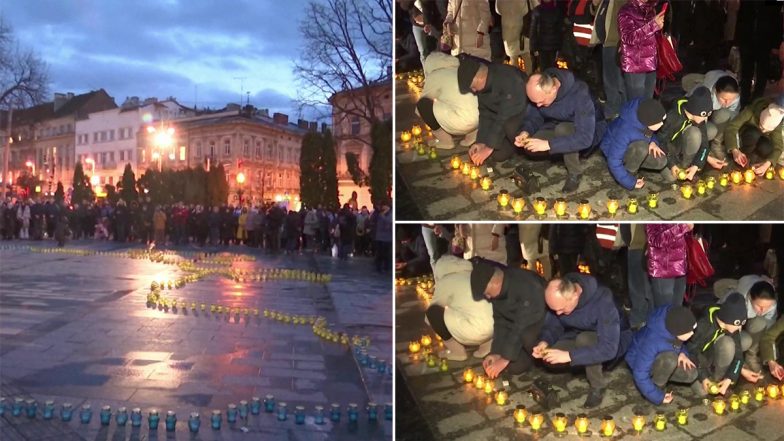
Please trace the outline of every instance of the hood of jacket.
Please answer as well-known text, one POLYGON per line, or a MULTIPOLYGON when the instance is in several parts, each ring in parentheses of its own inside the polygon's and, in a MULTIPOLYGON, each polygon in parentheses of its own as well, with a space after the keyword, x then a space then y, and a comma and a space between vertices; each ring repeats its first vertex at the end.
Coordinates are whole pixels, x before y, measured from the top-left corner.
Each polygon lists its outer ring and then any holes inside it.
POLYGON ((574 74, 568 70, 551 68, 547 70, 548 73, 553 75, 560 81, 560 86, 553 104, 563 99, 568 96, 571 90, 575 85, 575 81, 574 74))
POLYGON ((424 73, 426 77, 432 73, 438 70, 447 68, 452 69, 457 69, 459 66, 459 60, 455 57, 436 51, 435 51, 426 58, 424 64, 424 73))

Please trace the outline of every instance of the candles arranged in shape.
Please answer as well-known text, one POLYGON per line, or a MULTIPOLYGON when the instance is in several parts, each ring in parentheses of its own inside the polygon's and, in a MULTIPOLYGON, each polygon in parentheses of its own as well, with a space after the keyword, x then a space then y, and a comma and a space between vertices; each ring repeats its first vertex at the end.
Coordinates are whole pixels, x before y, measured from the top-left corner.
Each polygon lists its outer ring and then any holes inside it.
POLYGON ((657 431, 664 431, 666 428, 666 421, 667 423, 666 417, 663 413, 659 413, 655 415, 654 420, 654 426, 657 431))
POLYGON ((401 141, 405 143, 409 142, 411 140, 412 134, 408 131, 403 131, 400 136, 401 141))
POLYGON ((461 173, 466 176, 467 176, 470 174, 471 170, 472 167, 470 163, 464 162, 466 163, 462 163, 461 169, 461 173))
POLYGON ((492 380, 488 379, 485 383, 484 392, 488 395, 492 395, 492 394, 494 390, 494 384, 492 380))
POLYGON ((520 197, 521 198, 514 198, 512 202, 512 207, 515 214, 521 214, 524 208, 525 202, 524 198, 520 197))
POLYGON ((734 184, 740 184, 743 178, 743 174, 739 171, 735 170, 737 171, 733 171, 730 175, 731 179, 734 184))
POLYGON ((525 422, 527 418, 527 410, 525 406, 523 405, 517 405, 513 413, 513 417, 517 424, 523 425, 525 422))
POLYGON ((697 193, 700 196, 705 196, 707 188, 706 184, 704 180, 699 180, 696 185, 697 193))
POLYGON ((739 411, 740 409, 740 399, 738 395, 736 394, 732 394, 729 399, 729 410, 732 411, 739 411))
POLYGON ((777 399, 779 395, 779 387, 775 384, 768 384, 767 389, 768 397, 772 399, 777 399))
POLYGON ((784 180, 784 167, 780 167, 778 171, 779 177, 780 179, 784 180))
POLYGON ((767 171, 766 169, 765 176, 765 178, 769 180, 773 180, 775 176, 775 171, 773 167, 769 167, 767 171))
POLYGON ((646 422, 645 420, 645 416, 636 413, 632 419, 632 424, 633 428, 638 434, 642 431, 644 427, 646 422))
POLYGON ((542 218, 546 215, 545 214, 547 208, 547 204, 546 200, 542 197, 538 197, 534 200, 533 205, 533 207, 537 217, 542 218))
POLYGON ((689 183, 685 183, 681 185, 680 189, 682 194, 685 199, 690 199, 692 196, 693 192, 693 188, 691 184, 689 183))
POLYGON ((706 185, 709 190, 711 190, 715 188, 716 180, 716 178, 712 176, 710 177, 708 177, 706 181, 706 185))
POLYGON ((755 400, 759 402, 763 401, 765 397, 765 389, 763 386, 759 386, 755 388, 755 400))
POLYGON ((610 437, 614 435, 615 431, 615 422, 612 416, 605 416, 602 420, 600 428, 601 434, 606 437, 610 437))
POLYGON ((580 219, 588 219, 590 216, 591 212, 591 208, 590 204, 588 200, 581 200, 578 206, 578 212, 580 219))
POLYGON ((499 390, 496 394, 495 399, 496 403, 500 406, 504 406, 506 403, 508 399, 508 394, 509 393, 504 390, 499 390))
POLYGON ((636 214, 638 210, 638 202, 636 198, 630 198, 627 204, 627 212, 630 214, 636 214))
POLYGON ((427 347, 429 347, 432 343, 432 339, 430 335, 423 335, 420 341, 421 341, 422 346, 427 347))
POLYGON ((552 420, 553 425, 555 430, 557 434, 564 434, 565 431, 568 424, 568 419, 564 413, 556 413, 552 420))
POLYGON ((745 183, 749 184, 753 183, 754 180, 756 176, 753 170, 752 169, 748 169, 743 172, 743 174, 745 183))
POLYGON ((608 211, 611 216, 615 216, 619 207, 619 203, 617 199, 610 199, 607 201, 607 205, 608 211))
POLYGON ((474 373, 473 369, 469 368, 468 368, 464 371, 463 375, 463 379, 465 383, 473 383, 474 379, 474 373))
POLYGON ((722 398, 715 398, 712 405, 715 413, 718 415, 723 415, 726 408, 726 401, 722 398))
POLYGON ((453 155, 450 161, 451 168, 454 170, 458 170, 460 169, 462 165, 462 161, 458 155, 453 155))
POLYGON ((659 194, 655 191, 651 191, 648 195, 647 200, 649 208, 654 209, 658 207, 659 194))
POLYGON ((411 133, 412 135, 417 137, 421 135, 422 131, 422 129, 418 124, 414 124, 411 129, 411 133))
POLYGON ((743 405, 749 404, 750 400, 750 395, 751 395, 749 390, 743 390, 740 395, 740 400, 743 405))
POLYGON ((728 185, 729 181, 729 174, 727 173, 722 173, 720 176, 719 183, 722 187, 726 187, 728 185))
POLYGON ((557 217, 562 217, 566 216, 566 212, 567 206, 566 200, 562 198, 557 198, 554 204, 554 210, 557 217))
POLYGON ((485 380, 483 376, 482 375, 478 375, 476 378, 475 385, 476 389, 481 390, 483 390, 485 386, 485 380))
POLYGON ((677 421, 678 424, 683 426, 688 424, 688 408, 684 407, 680 407, 676 413, 676 417, 677 421))
POLYGON ((409 350, 411 354, 415 354, 419 352, 421 348, 421 344, 417 341, 411 341, 409 344, 409 350))
POLYGON ((438 155, 437 151, 435 147, 431 147, 429 153, 429 158, 434 160, 437 159, 438 159, 438 155))
POLYGON ((715 395, 719 393, 719 388, 718 384, 714 383, 711 382, 709 386, 709 392, 710 394, 715 395))
POLYGON ((529 423, 532 429, 532 430, 537 431, 540 429, 544 421, 544 416, 540 413, 535 413, 530 415, 529 419, 529 423))
POLYGON ((479 178, 479 174, 480 174, 478 167, 474 166, 472 166, 470 170, 470 172, 469 176, 471 180, 475 180, 479 178))
POLYGON ((589 421, 586 414, 578 414, 575 421, 575 426, 579 435, 581 435, 586 433, 588 429, 589 425, 589 421))
POLYGON ((492 181, 490 177, 486 176, 480 179, 480 186, 484 191, 488 191, 490 190, 492 185, 492 181))
POLYGON ((497 198, 498 203, 500 207, 504 208, 508 206, 510 201, 510 196, 507 190, 501 190, 498 195, 497 198))

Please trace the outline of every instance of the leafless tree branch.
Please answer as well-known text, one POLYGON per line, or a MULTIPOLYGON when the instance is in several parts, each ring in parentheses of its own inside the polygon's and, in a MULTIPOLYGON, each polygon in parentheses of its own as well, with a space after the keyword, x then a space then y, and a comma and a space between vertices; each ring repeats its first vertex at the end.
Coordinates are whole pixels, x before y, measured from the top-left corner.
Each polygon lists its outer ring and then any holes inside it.
POLYGON ((12 29, 0 17, 0 108, 25 107, 44 102, 47 97, 49 80, 47 64, 31 50, 21 49, 13 35, 12 29))

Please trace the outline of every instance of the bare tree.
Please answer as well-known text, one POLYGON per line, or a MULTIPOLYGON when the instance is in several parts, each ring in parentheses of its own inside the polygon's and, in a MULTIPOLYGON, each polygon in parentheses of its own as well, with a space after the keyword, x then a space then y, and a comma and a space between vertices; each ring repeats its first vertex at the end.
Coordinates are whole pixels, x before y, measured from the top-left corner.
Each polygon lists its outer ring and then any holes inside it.
POLYGON ((301 110, 305 108, 321 109, 331 106, 350 117, 358 117, 371 125, 380 119, 376 108, 378 103, 371 86, 391 80, 392 46, 392 0, 320 0, 307 3, 305 19, 299 24, 305 42, 300 60, 295 63, 295 73, 299 78, 301 87, 298 98, 301 110), (336 101, 329 98, 348 90, 356 90, 356 93, 348 94, 336 101))
POLYGON ((48 94, 48 87, 49 81, 47 64, 32 51, 20 48, 10 26, 0 19, 0 108, 8 109, 12 107, 21 108, 44 102, 48 94))

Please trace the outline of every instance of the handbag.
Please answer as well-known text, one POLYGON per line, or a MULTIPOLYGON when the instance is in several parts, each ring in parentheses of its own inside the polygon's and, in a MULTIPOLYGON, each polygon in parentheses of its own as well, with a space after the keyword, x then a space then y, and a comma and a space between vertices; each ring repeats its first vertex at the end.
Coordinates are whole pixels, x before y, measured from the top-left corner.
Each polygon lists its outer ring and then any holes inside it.
POLYGON ((441 51, 446 52, 451 51, 454 47, 454 40, 455 30, 453 27, 456 20, 459 15, 460 10, 462 5, 462 1, 460 1, 454 15, 452 20, 448 23, 444 23, 443 32, 440 38, 440 42, 439 42, 441 51))
POLYGON ((696 237, 689 235, 686 240, 687 250, 687 284, 694 285, 706 286, 706 280, 712 276, 715 272, 706 252, 707 245, 705 240, 700 237, 696 237))
POLYGON ((674 81, 676 73, 680 72, 683 68, 681 61, 679 59, 672 40, 671 36, 666 36, 660 32, 656 34, 656 41, 658 58, 657 63, 657 78, 661 80, 674 81))
POLYGON ((531 24, 533 9, 532 11, 530 0, 526 0, 528 9, 527 13, 523 16, 522 21, 522 28, 521 35, 527 38, 531 38, 531 24))

